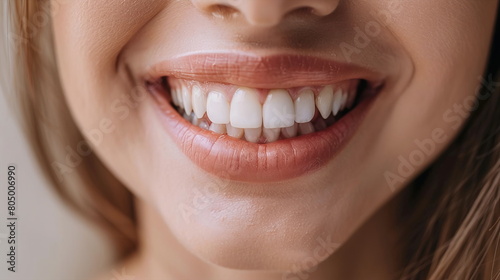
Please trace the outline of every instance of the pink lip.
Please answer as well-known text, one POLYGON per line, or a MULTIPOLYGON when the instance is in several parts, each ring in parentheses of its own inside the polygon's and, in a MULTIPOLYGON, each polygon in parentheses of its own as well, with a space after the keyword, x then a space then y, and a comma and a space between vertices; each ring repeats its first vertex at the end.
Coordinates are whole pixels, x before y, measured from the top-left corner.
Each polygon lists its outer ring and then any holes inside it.
MULTIPOLYGON (((334 124, 323 131, 265 144, 254 144, 225 135, 220 135, 193 125, 184 119, 169 103, 166 96, 153 90, 153 94, 159 106, 158 112, 165 128, 185 155, 193 162, 204 170, 217 176, 237 181, 256 182, 282 181, 310 173, 323 167, 339 153, 355 132, 369 108, 374 96, 362 100, 356 107, 334 124)), ((319 58, 294 55, 263 57, 249 55, 216 53, 218 54, 199 54, 184 56, 163 62, 151 68, 148 77, 174 76, 178 78, 228 83, 244 86, 266 88, 289 87, 311 85, 330 84, 347 79, 366 79, 370 82, 376 81, 377 74, 356 66, 341 64, 319 58)))
POLYGON ((180 79, 217 82, 257 88, 289 88, 307 85, 327 85, 350 79, 364 79, 374 83, 373 87, 382 80, 381 76, 375 72, 357 65, 337 62, 317 57, 298 55, 283 55, 261 56, 243 53, 194 53, 173 58, 156 64, 149 68, 143 80, 153 81, 163 76, 173 76, 180 79))

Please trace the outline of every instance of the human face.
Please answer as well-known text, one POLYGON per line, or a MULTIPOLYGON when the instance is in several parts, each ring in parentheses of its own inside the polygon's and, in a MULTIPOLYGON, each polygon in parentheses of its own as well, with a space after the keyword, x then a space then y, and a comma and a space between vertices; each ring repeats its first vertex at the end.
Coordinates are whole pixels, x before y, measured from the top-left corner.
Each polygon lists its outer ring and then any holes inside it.
POLYGON ((144 203, 155 209, 173 234, 191 253, 209 262, 230 268, 285 270, 309 257, 320 263, 343 244, 364 221, 423 169, 451 142, 467 115, 465 107, 469 106, 485 67, 497 2, 464 0, 446 1, 360 0, 230 1, 204 0, 180 1, 154 0, 64 1, 54 10, 53 25, 59 70, 67 102, 74 119, 106 166, 144 203), (186 122, 181 113, 193 110, 199 117, 186 122))

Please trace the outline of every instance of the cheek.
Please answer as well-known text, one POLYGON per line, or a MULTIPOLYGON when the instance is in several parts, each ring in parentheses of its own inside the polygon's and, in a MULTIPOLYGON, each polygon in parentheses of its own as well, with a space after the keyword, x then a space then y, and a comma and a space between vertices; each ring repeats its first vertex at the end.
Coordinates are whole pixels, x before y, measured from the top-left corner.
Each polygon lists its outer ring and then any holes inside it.
POLYGON ((123 69, 117 69, 116 62, 124 46, 131 38, 152 16, 156 10, 161 9, 167 1, 127 1, 127 5, 120 5, 121 1, 112 0, 97 3, 92 1, 66 1, 52 12, 54 38, 59 72, 66 99, 73 118, 81 131, 94 150, 117 177, 134 188, 142 186, 140 178, 148 178, 150 169, 139 163, 141 158, 153 158, 153 152, 168 149, 165 143, 153 143, 151 139, 160 138, 151 136, 162 129, 154 128, 154 124, 145 126, 155 120, 148 120, 146 108, 151 106, 149 96, 132 82, 123 69), (139 152, 135 147, 140 142, 156 148, 139 152))
POLYGON ((53 5, 58 4, 56 9, 52 10, 52 19, 58 67, 62 85, 76 121, 83 128, 97 125, 98 119, 106 118, 115 102, 120 99, 132 97, 131 90, 134 86, 123 71, 117 68, 117 61, 123 48, 137 32, 153 15, 156 9, 161 9, 164 1, 129 1, 125 4, 116 0, 97 2, 85 0, 81 1, 63 1, 61 5, 59 0, 53 0, 53 5))
POLYGON ((460 125, 458 119, 450 117, 449 110, 454 111, 463 122, 467 115, 456 108, 467 106, 470 110, 470 99, 477 94, 477 89, 484 71, 489 51, 490 40, 494 18, 495 5, 494 1, 481 6, 475 3, 463 0, 461 5, 453 5, 442 3, 415 5, 415 11, 410 14, 402 12, 401 17, 420 19, 419 24, 413 24, 411 29, 407 28, 407 37, 402 39, 406 49, 411 53, 411 57, 414 63, 414 72, 412 81, 408 89, 395 104, 395 114, 401 116, 401 120, 396 125, 400 127, 410 127, 423 132, 425 136, 430 135, 432 130, 440 127, 452 136, 457 133, 460 125))
POLYGON ((406 184, 436 157, 455 137, 468 116, 468 111, 477 109, 475 99, 486 64, 489 51, 490 39, 496 8, 494 0, 483 6, 463 1, 462 5, 452 6, 443 2, 438 3, 425 1, 405 4, 398 13, 392 15, 393 24, 389 26, 391 32, 398 35, 397 39, 411 61, 412 69, 411 77, 405 82, 396 81, 378 101, 380 105, 386 107, 387 111, 379 110, 376 114, 382 119, 386 119, 382 127, 365 131, 369 135, 380 135, 375 143, 378 148, 373 150, 369 160, 365 163, 371 174, 377 174, 379 183, 393 190, 406 184))

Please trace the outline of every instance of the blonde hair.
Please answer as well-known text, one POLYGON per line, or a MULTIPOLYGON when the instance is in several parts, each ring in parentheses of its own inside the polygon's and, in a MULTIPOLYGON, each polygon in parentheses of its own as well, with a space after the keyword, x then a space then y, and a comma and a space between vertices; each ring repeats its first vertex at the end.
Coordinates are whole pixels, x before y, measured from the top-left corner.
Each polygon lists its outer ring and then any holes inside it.
MULTIPOLYGON (((406 231, 402 245, 406 252, 405 269, 401 273, 403 279, 496 279, 500 277, 499 262, 496 252, 500 238, 500 116, 500 90, 495 88, 494 81, 500 80, 500 35, 498 27, 494 37, 491 55, 485 78, 488 83, 478 92, 487 98, 480 102, 479 108, 472 112, 464 128, 448 149, 426 170, 401 193, 407 200, 406 208, 401 210, 401 221, 406 231)), ((10 42, 15 44, 16 53, 14 58, 13 81, 19 100, 26 131, 42 168, 63 199, 71 206, 107 230, 122 257, 133 251, 137 247, 135 213, 132 195, 104 166, 92 152, 87 155, 71 170, 73 176, 65 176, 62 181, 51 167, 54 162, 61 162, 67 154, 66 147, 75 147, 82 143, 83 137, 71 118, 62 93, 53 51, 50 23, 50 13, 57 13, 57 0, 50 6, 48 0, 17 0, 3 2, 10 20, 10 42)))
POLYGON ((52 7, 49 0, 18 0, 14 1, 4 1, 3 6, 7 11, 10 27, 6 35, 13 57, 12 81, 15 91, 18 95, 19 106, 26 132, 42 169, 63 200, 72 208, 91 220, 106 231, 118 250, 118 256, 125 256, 136 248, 136 225, 133 200, 133 196, 104 166, 94 153, 88 152, 78 160, 74 160, 74 166, 68 166, 64 177, 54 170, 54 165, 65 161, 66 157, 71 156, 71 150, 80 147, 90 149, 85 143, 84 138, 71 118, 64 97, 58 75, 51 33, 51 14, 58 12, 59 7, 65 0, 55 0, 52 7))

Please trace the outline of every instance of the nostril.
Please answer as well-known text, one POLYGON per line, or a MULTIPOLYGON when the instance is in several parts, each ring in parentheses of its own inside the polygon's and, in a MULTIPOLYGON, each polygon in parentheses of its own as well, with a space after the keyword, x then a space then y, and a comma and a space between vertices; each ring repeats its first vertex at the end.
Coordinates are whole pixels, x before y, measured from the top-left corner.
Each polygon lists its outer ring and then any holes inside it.
POLYGON ((316 14, 315 9, 311 7, 307 7, 306 6, 302 7, 299 7, 289 12, 289 14, 304 15, 312 14, 316 14))
POLYGON ((304 19, 313 17, 317 17, 318 15, 317 11, 313 8, 304 6, 305 7, 299 7, 290 11, 285 14, 285 17, 294 18, 304 18, 304 19))
POLYGON ((218 5, 213 5, 208 8, 208 13, 212 15, 217 18, 228 18, 233 17, 237 14, 239 13, 238 10, 233 7, 227 5, 217 4, 218 5))

